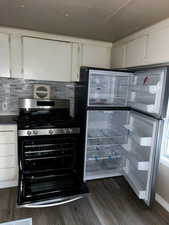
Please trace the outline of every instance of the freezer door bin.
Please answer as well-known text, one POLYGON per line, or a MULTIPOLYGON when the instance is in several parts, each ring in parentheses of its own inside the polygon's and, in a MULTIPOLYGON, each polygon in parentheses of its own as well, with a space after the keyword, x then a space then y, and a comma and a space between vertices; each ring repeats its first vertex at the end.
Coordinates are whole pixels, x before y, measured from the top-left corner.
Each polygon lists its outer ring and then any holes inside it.
POLYGON ((135 109, 151 114, 155 115, 157 117, 165 117, 166 111, 167 101, 166 103, 168 96, 168 88, 166 88, 168 85, 167 72, 167 68, 155 68, 157 69, 152 69, 141 71, 136 72, 132 75, 131 84, 132 85, 129 85, 128 105, 135 109))

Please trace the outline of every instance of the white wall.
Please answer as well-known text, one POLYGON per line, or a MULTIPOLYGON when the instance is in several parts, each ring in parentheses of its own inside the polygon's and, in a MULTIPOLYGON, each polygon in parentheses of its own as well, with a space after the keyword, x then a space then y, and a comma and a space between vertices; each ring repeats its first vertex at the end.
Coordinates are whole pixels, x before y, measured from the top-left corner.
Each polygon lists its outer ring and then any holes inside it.
POLYGON ((157 192, 163 199, 169 203, 169 166, 163 165, 165 164, 160 163, 159 167, 159 171, 157 181, 157 192))

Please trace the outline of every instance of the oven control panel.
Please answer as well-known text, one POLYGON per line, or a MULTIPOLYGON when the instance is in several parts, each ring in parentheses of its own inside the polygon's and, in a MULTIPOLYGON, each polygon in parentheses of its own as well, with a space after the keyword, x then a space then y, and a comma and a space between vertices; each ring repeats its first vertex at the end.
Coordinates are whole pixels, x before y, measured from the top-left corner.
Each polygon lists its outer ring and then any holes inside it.
POLYGON ((74 134, 79 134, 80 132, 80 128, 78 127, 75 127, 71 128, 61 128, 45 129, 40 129, 24 130, 19 130, 18 135, 19 136, 34 136, 51 135, 57 135, 74 134))
POLYGON ((58 134, 59 131, 59 135, 61 130, 62 134, 73 134, 75 130, 73 129, 75 128, 63 128, 63 130, 55 129, 51 129, 49 130, 49 134, 52 135, 58 134))

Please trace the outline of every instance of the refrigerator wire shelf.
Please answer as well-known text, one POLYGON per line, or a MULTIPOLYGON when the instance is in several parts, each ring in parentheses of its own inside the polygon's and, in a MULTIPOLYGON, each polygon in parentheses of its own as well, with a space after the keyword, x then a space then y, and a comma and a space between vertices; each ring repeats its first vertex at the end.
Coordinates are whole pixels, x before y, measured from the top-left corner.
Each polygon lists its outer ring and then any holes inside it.
POLYGON ((97 146, 95 147, 88 147, 87 156, 87 168, 89 168, 89 171, 93 170, 112 169, 120 168, 122 160, 121 153, 121 147, 119 146, 111 147, 113 146, 97 146), (96 168, 93 168, 94 167, 96 168))

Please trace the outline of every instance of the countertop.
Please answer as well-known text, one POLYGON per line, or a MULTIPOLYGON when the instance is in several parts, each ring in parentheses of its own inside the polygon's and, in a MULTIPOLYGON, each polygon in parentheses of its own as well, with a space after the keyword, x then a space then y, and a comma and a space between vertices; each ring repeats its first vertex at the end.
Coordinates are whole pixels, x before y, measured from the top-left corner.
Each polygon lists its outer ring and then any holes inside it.
POLYGON ((15 115, 9 115, 1 116, 0 114, 0 124, 4 124, 2 125, 7 124, 16 124, 17 122, 17 116, 15 115))

